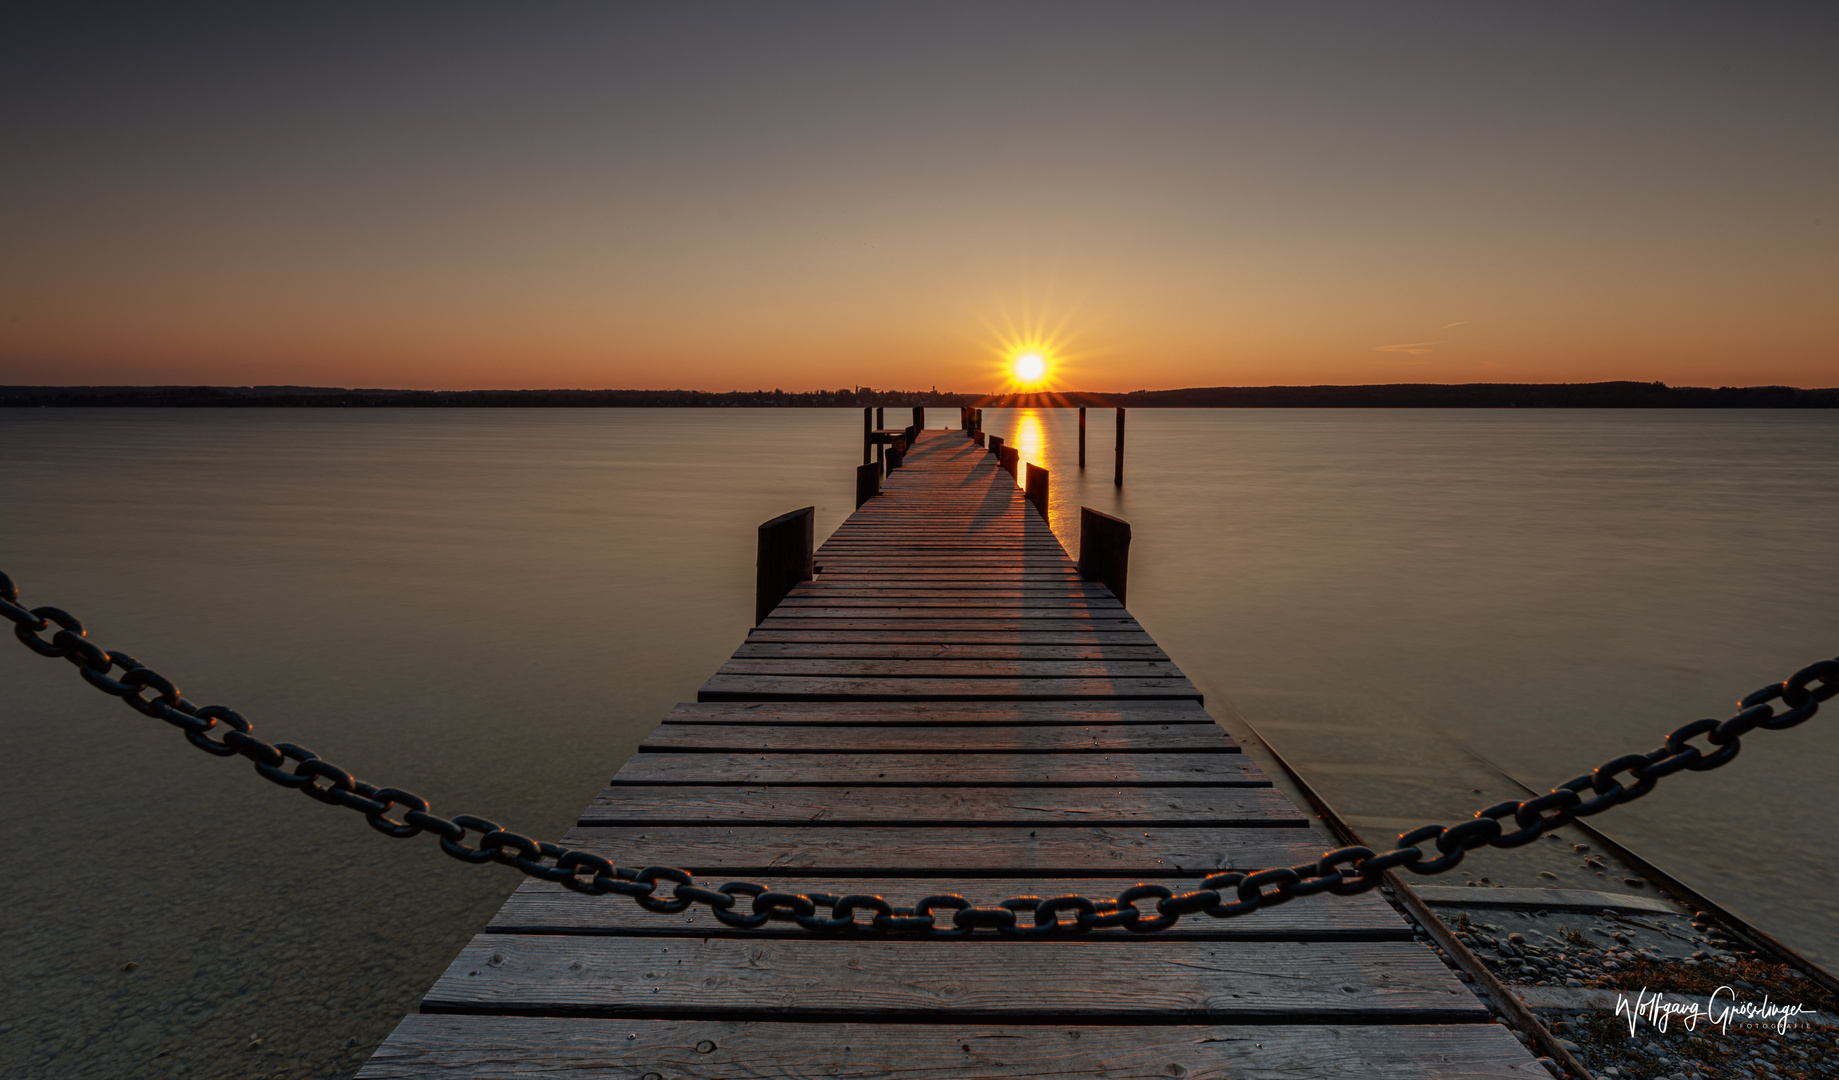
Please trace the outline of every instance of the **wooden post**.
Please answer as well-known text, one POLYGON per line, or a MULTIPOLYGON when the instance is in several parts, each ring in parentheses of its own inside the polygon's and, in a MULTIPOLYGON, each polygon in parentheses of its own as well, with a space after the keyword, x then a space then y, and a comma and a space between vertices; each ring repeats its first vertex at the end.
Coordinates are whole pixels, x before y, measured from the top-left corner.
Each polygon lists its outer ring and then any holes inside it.
POLYGON ((905 435, 896 435, 889 446, 885 462, 886 470, 889 475, 903 464, 904 455, 908 447, 905 435))
POLYGON ((869 464, 872 460, 871 445, 873 441, 872 436, 872 409, 864 406, 863 413, 863 464, 869 464))
POLYGON ((1000 465, 1002 458, 1002 449, 1005 441, 1000 437, 994 436, 988 436, 986 445, 989 453, 997 457, 1000 465))
POLYGON ((977 445, 981 446, 985 445, 986 439, 985 433, 980 430, 972 430, 971 435, 972 439, 977 445))
POLYGON ((875 430, 885 430, 884 407, 875 407, 875 430))
POLYGON ((1126 412, 1124 408, 1118 407, 1116 411, 1116 436, 1114 471, 1114 486, 1121 487, 1123 479, 1125 443, 1125 426, 1126 412))
POLYGON ((1081 406, 1078 411, 1078 465, 1082 470, 1086 465, 1087 419, 1086 407, 1081 406))
POLYGON ((1126 595, 1131 528, 1128 522, 1087 507, 1081 507, 1078 568, 1082 578, 1098 581, 1110 588, 1121 603, 1126 603, 1126 595))
POLYGON ((916 406, 912 408, 913 422, 912 426, 917 429, 923 429, 925 425, 925 408, 922 406, 916 406))
POLYGON ((1001 448, 999 460, 1002 468, 1014 478, 1018 478, 1020 462, 1018 449, 1005 445, 1001 448))
POLYGON ((1047 522, 1049 513, 1049 470, 1029 462, 1026 467, 1025 498, 1035 507, 1043 522, 1047 522))
POLYGON ((880 468, 871 462, 858 466, 856 473, 856 494, 855 504, 858 509, 867 501, 879 493, 880 479, 880 468))
POLYGON ((777 517, 759 526, 756 571, 756 625, 760 624, 799 582, 813 580, 814 522, 814 507, 807 507, 777 517))

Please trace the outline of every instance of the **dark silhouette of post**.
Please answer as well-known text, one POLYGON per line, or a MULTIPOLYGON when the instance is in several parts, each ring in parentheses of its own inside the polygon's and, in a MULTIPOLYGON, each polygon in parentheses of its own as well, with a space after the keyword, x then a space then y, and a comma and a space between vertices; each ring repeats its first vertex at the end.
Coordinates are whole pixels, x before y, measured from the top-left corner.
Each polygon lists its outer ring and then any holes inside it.
POLYGON ((813 580, 814 507, 807 507, 777 517, 759 526, 756 571, 756 626, 760 623, 799 582, 813 580))
POLYGON ((1109 588, 1121 603, 1125 603, 1128 573, 1128 558, 1132 529, 1127 522, 1087 507, 1081 507, 1078 569, 1083 579, 1100 581, 1109 588))
POLYGON ((884 407, 875 407, 875 426, 876 430, 885 430, 884 407))
POLYGON ((1125 444, 1125 426, 1126 412, 1124 408, 1118 407, 1116 411, 1116 436, 1114 474, 1114 486, 1121 487, 1123 479, 1125 444))
POLYGON ((1002 468, 1014 478, 1018 478, 1018 473, 1020 465, 1019 453, 1018 449, 1005 445, 1001 448, 999 460, 1002 468))
POLYGON ((889 446, 885 461, 886 470, 889 475, 903 464, 904 458, 908 445, 905 434, 895 436, 889 446))
POLYGON ((1087 425, 1087 414, 1086 407, 1081 406, 1078 410, 1078 465, 1082 470, 1086 465, 1087 425))
POLYGON ((913 422, 912 426, 917 429, 923 429, 925 425, 925 408, 922 406, 916 406, 912 407, 913 422))
POLYGON ((870 461, 858 466, 856 473, 856 493, 855 504, 858 509, 867 501, 879 493, 880 479, 880 468, 870 461))
POLYGON ((1026 466, 1025 497, 1035 508, 1044 522, 1048 521, 1049 509, 1049 470, 1029 462, 1026 466))
POLYGON ((873 440, 872 409, 864 406, 863 413, 863 464, 866 465, 872 462, 872 452, 871 447, 873 440))
POLYGON ((989 453, 997 457, 999 464, 1001 463, 1001 457, 1004 440, 1000 437, 988 435, 986 445, 989 453))

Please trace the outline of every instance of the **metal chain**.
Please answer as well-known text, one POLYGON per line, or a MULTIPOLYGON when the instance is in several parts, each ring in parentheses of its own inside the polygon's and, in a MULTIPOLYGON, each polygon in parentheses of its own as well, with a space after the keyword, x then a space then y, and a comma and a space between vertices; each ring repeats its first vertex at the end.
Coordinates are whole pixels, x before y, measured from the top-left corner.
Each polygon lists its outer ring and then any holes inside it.
POLYGON ((103 650, 88 640, 82 623, 58 607, 23 608, 12 579, 0 572, 0 614, 13 622, 18 640, 42 656, 65 658, 92 685, 142 713, 179 727, 194 746, 216 756, 245 756, 262 777, 324 803, 359 811, 373 828, 397 840, 431 832, 447 855, 469 863, 496 862, 587 895, 625 894, 648 911, 671 914, 700 902, 729 927, 757 928, 771 919, 788 920, 811 932, 872 931, 958 937, 986 928, 1014 938, 1070 935, 1113 926, 1142 934, 1167 929, 1188 913, 1227 919, 1324 891, 1345 896, 1371 890, 1391 868, 1426 876, 1449 871, 1478 846, 1516 848, 1553 829, 1648 794, 1661 779, 1683 770, 1701 772, 1728 764, 1741 749, 1740 737, 1758 728, 1777 731, 1802 723, 1839 690, 1839 659, 1821 660, 1743 698, 1734 717, 1693 721, 1668 734, 1663 745, 1649 753, 1622 755, 1531 800, 1498 802, 1455 826, 1427 825, 1400 835, 1396 847, 1381 854, 1360 845, 1333 849, 1312 863, 1206 876, 1198 889, 1181 892, 1156 884, 1136 884, 1112 898, 1018 896, 981 907, 956 894, 929 895, 909 907, 897 907, 877 895, 781 892, 753 882, 729 882, 715 889, 696 886, 689 871, 671 867, 621 868, 601 856, 512 833, 484 817, 434 815, 427 800, 405 790, 368 784, 299 745, 258 740, 249 721, 233 709, 187 702, 173 682, 121 652, 103 650), (675 885, 667 896, 657 892, 661 881, 675 885), (1702 734, 1710 749, 1688 744, 1702 734), (39 635, 54 624, 58 628, 48 641, 39 635))

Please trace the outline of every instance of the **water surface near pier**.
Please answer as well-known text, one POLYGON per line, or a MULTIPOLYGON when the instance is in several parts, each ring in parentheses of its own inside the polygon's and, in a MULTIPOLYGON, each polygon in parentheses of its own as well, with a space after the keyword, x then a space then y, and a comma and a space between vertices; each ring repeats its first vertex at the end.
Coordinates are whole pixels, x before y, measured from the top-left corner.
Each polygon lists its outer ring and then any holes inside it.
MULTIPOLYGON (((557 837, 673 701, 687 700, 747 631, 755 524, 785 510, 814 503, 821 537, 848 513, 861 415, 848 410, 0 410, 0 567, 18 578, 28 603, 61 605, 85 620, 94 639, 170 674, 194 701, 236 705, 266 738, 301 743, 367 779, 420 791, 441 811, 478 813, 534 835, 557 837)), ((1289 753, 1303 731, 1384 752, 1391 731, 1439 729, 1541 788, 1701 716, 1727 716, 1734 697, 1839 647, 1839 415, 1805 412, 1143 410, 1130 413, 1126 486, 1111 486, 1111 413, 1092 410, 1089 469, 1076 468, 1073 412, 986 411, 986 426, 1053 471, 1055 527, 1072 548, 1077 505, 1094 505, 1133 522, 1131 608, 1223 713, 1234 706, 1289 753)), ((8 1075, 337 1076, 350 1074, 515 885, 509 872, 448 861, 426 837, 400 842, 188 746, 176 732, 95 694, 68 666, 0 648, 0 750, 10 769, 0 800, 16 849, 0 890, 12 935, 0 1002, 0 1070, 8 1075)), ((1730 768, 1676 779, 1597 823, 1830 966, 1839 962, 1839 876, 1825 859, 1839 737, 1826 715, 1790 732, 1755 734, 1730 768)), ((1416 784, 1428 820, 1443 819, 1460 770, 1434 758, 1334 781, 1355 804, 1416 784)))

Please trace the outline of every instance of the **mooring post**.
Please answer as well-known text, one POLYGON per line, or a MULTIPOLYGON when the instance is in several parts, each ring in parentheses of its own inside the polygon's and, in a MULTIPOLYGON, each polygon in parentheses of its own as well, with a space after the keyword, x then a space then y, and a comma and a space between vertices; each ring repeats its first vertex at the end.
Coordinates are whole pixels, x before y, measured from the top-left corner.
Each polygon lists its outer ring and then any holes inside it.
POLYGON ((885 430, 885 418, 884 413, 885 411, 883 407, 875 407, 875 430, 885 430))
POLYGON ((889 446, 885 462, 886 470, 889 475, 903 464, 904 455, 908 447, 905 434, 895 436, 889 446))
POLYGON ((987 437, 986 447, 989 453, 997 457, 1000 466, 1002 459, 1002 450, 1004 443, 1003 437, 991 436, 987 437))
POLYGON ((1114 486, 1121 487, 1123 479, 1125 444, 1125 427, 1126 413, 1124 407, 1118 407, 1116 411, 1116 436, 1114 474, 1114 486))
POLYGON ((986 442, 986 437, 984 432, 979 429, 974 429, 971 433, 971 437, 976 444, 980 446, 984 446, 986 442))
POLYGON ((916 406, 912 407, 913 422, 912 426, 917 429, 923 429, 925 424, 925 408, 922 406, 916 406))
POLYGON ((798 583, 813 580, 814 522, 814 507, 807 507, 777 517, 759 526, 756 571, 756 625, 760 624, 798 583))
POLYGON ((863 413, 863 465, 869 464, 872 460, 871 445, 873 441, 872 434, 872 409, 864 406, 863 413))
POLYGON ((1035 508, 1040 515, 1043 522, 1048 522, 1049 490, 1049 470, 1029 462, 1026 466, 1025 497, 1035 508))
POLYGON ((1086 464, 1087 422, 1087 414, 1086 407, 1081 406, 1078 410, 1078 465, 1082 470, 1086 464))
POLYGON ((1081 507, 1078 571, 1086 580, 1096 580, 1109 587, 1120 603, 1126 603, 1126 594, 1131 527, 1126 521, 1087 507, 1081 507))
POLYGON ((855 504, 857 508, 879 493, 880 479, 880 468, 871 462, 858 466, 856 473, 856 493, 855 504))
POLYGON ((1020 465, 1019 450, 1006 444, 1001 448, 999 460, 1002 468, 1010 474, 1012 478, 1019 479, 1018 474, 1020 465))

